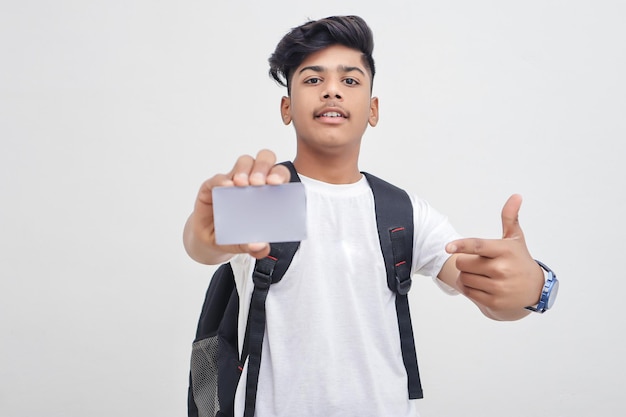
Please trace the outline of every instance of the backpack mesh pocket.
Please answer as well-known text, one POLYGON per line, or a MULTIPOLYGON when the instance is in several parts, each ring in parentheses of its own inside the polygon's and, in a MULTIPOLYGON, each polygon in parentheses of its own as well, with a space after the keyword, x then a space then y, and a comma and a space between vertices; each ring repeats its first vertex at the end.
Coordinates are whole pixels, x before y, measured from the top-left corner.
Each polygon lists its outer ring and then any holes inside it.
POLYGON ((218 341, 218 335, 193 342, 191 360, 191 374, 192 388, 194 399, 198 409, 199 417, 215 417, 220 410, 218 398, 218 367, 217 363, 218 341))

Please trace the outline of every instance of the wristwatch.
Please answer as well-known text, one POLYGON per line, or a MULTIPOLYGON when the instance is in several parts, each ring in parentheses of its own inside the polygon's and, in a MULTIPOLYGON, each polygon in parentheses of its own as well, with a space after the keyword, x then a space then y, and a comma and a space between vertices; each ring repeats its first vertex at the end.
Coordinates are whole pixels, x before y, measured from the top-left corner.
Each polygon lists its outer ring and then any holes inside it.
POLYGON ((538 304, 534 306, 527 306, 526 309, 539 313, 543 313, 552 307, 558 294, 559 282, 555 274, 551 269, 541 262, 536 260, 539 265, 545 272, 545 283, 543 287, 540 299, 538 304))

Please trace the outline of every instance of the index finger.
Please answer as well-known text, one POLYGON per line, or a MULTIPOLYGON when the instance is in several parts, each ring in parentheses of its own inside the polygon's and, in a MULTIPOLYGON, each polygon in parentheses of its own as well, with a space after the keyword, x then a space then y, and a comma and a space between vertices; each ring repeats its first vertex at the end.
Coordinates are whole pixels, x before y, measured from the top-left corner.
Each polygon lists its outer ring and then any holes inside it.
POLYGON ((264 149, 259 151, 250 170, 250 185, 279 184, 285 182, 289 180, 288 169, 287 172, 286 181, 285 180, 285 171, 280 170, 276 170, 276 156, 271 150, 264 149))
POLYGON ((498 239, 463 238, 465 239, 459 239, 451 242, 446 245, 446 251, 451 254, 457 253, 468 254, 473 254, 488 258, 494 258, 501 254, 502 252, 501 244, 502 240, 498 239))

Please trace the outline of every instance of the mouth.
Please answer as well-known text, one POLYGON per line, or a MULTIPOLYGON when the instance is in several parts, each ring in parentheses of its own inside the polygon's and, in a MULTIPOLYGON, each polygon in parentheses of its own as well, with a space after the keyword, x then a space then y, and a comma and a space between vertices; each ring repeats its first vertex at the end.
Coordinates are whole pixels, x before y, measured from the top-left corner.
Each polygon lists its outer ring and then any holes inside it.
POLYGON ((339 109, 335 109, 331 110, 329 109, 325 109, 320 112, 321 113, 316 114, 316 118, 342 119, 346 119, 349 117, 344 112, 339 109))

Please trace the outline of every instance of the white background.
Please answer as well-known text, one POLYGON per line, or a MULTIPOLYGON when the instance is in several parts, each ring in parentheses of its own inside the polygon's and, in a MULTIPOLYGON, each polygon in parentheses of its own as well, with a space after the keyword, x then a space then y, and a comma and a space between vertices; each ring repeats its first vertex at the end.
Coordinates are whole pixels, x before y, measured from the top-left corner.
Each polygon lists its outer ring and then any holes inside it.
POLYGON ((426 398, 420 401, 421 416, 623 416, 625 367, 623 246, 619 243, 625 232, 624 157, 626 94, 625 2, 604 0, 454 1, 350 1, 324 6, 286 1, 87 1, 1 0, 0 17, 0 416, 180 416, 185 415, 188 361, 197 318, 212 268, 196 264, 185 255, 180 236, 200 182, 214 174, 227 171, 237 155, 270 147, 283 160, 295 156, 293 127, 282 126, 278 109, 283 90, 267 77, 267 59, 282 36, 293 26, 333 14, 359 14, 367 20, 375 33, 377 69, 374 92, 380 98, 381 124, 366 133, 360 167, 423 196, 450 218, 464 236, 499 237, 501 206, 512 192, 525 196, 520 217, 532 255, 554 267, 563 284, 554 311, 511 323, 491 322, 465 299, 445 295, 427 278, 417 282, 410 297, 426 398))

